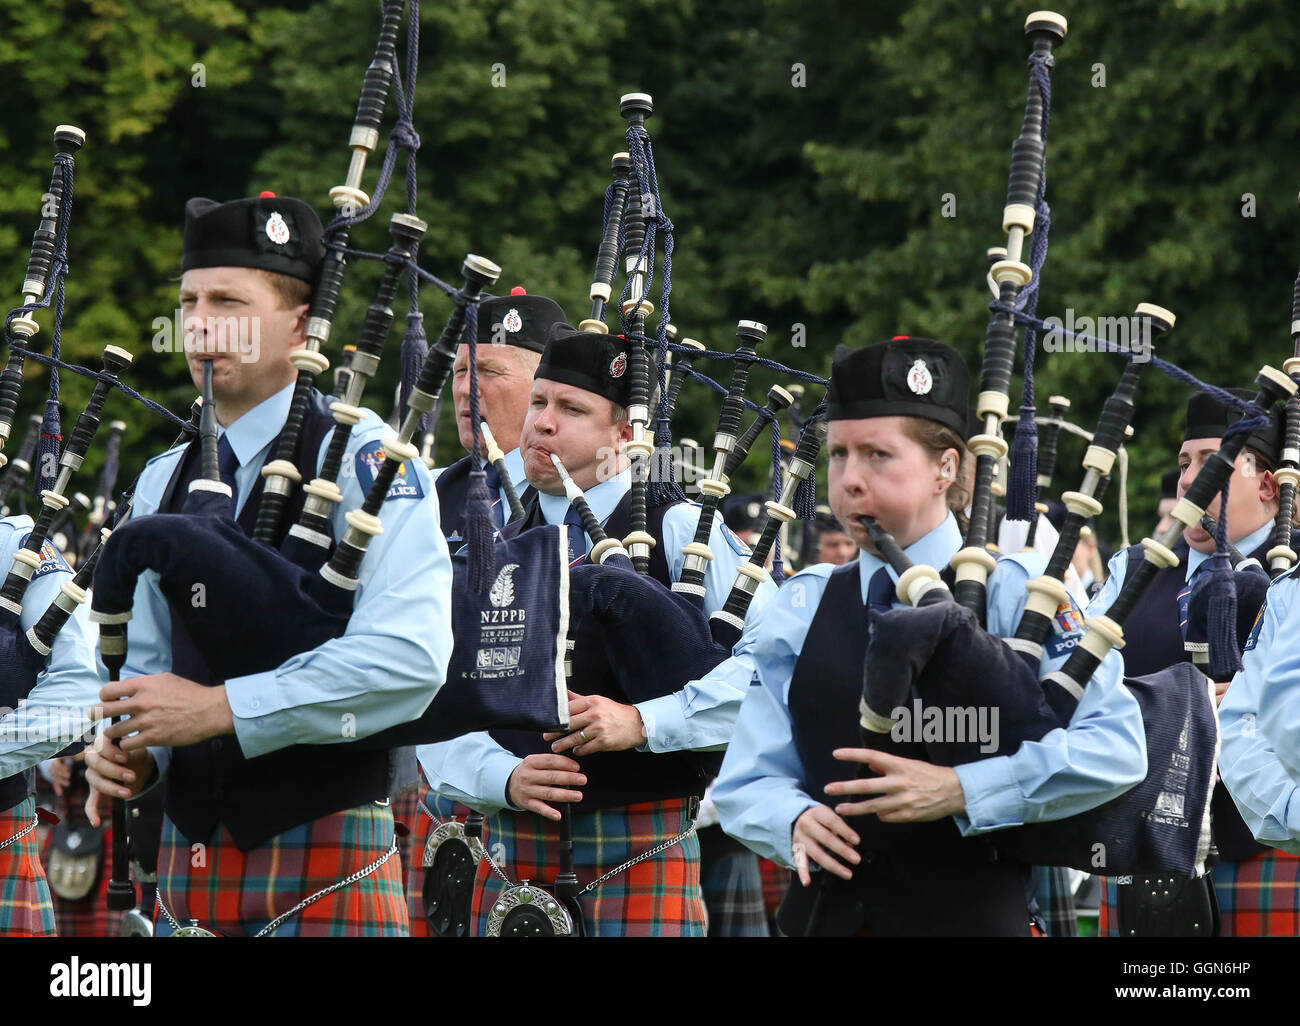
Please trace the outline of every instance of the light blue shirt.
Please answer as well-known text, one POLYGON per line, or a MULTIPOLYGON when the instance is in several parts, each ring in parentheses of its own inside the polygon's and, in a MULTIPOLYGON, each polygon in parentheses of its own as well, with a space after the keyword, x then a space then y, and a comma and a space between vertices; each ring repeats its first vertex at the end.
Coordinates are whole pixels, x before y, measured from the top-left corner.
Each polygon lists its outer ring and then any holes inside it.
MULTIPOLYGON (((636 704, 645 726, 647 742, 640 750, 660 753, 681 750, 717 750, 726 746, 753 673, 752 644, 743 637, 728 658, 699 680, 688 682, 680 691, 636 704)), ((487 732, 475 732, 451 741, 418 747, 417 756, 433 791, 487 814, 510 807, 506 793, 509 777, 522 760, 496 743, 487 732)), ((720 514, 716 515, 709 544, 714 556, 706 574, 705 612, 721 609, 736 578, 736 568, 748 559, 749 549, 724 526, 720 514)), ((679 580, 685 558, 680 549, 693 540, 700 506, 684 502, 668 510, 663 520, 663 544, 672 580, 679 580)), ((584 492, 594 516, 604 524, 631 486, 630 472, 626 470, 584 492)), ((562 524, 570 506, 566 497, 538 493, 541 514, 548 524, 562 524)), ((756 591, 747 619, 751 619, 777 592, 769 580, 756 591)), ((591 539, 585 537, 587 553, 592 549, 591 539)))
MULTIPOLYGON (((80 606, 54 640, 49 656, 25 702, 14 710, 0 710, 0 778, 12 776, 52 756, 93 731, 93 723, 85 713, 97 703, 100 684, 88 615, 88 603, 80 606)), ((57 597, 62 583, 72 578, 65 564, 58 570, 39 568, 22 599, 21 627, 25 631, 34 626, 57 597)), ((0 573, 7 573, 15 552, 20 549, 34 525, 28 516, 0 518, 0 573)))
POLYGON ((1295 644, 1295 615, 1300 614, 1295 601, 1300 594, 1300 581, 1287 574, 1273 583, 1242 660, 1242 670, 1236 674, 1219 707, 1221 742, 1219 772, 1245 822, 1260 842, 1300 855, 1300 801, 1295 797, 1300 776, 1300 735, 1294 732, 1300 721, 1300 647, 1295 644))
MULTIPOLYGON (((1095 807, 1123 793, 1146 776, 1146 745, 1139 705, 1123 684, 1120 654, 1111 651, 1093 676, 1067 727, 1054 729, 1037 742, 1024 742, 1016 752, 955 767, 967 805, 954 819, 963 835, 1067 817, 1095 807)), ((805 773, 794 742, 788 697, 795 666, 833 567, 823 563, 792 577, 745 631, 753 636, 758 682, 747 694, 713 794, 724 830, 761 855, 792 866, 791 836, 795 819, 820 800, 805 792, 805 773)), ((989 584, 987 608, 990 634, 1014 634, 1026 599, 1025 581, 1040 574, 1047 560, 1033 552, 1001 558, 989 584)), ((941 525, 904 550, 914 563, 942 567, 962 545, 961 531, 951 513, 941 525)), ((872 576, 885 563, 865 550, 858 556, 863 602, 872 576)), ((1054 658, 1044 656, 1042 673, 1057 669, 1068 656, 1068 647, 1054 658)), ((845 763, 844 780, 854 777, 857 764, 845 763)))
MULTIPOLYGON (((452 646, 450 558, 439 525, 437 500, 428 471, 418 459, 405 464, 406 483, 421 493, 418 497, 389 497, 380 509, 384 532, 372 538, 360 568, 353 612, 342 636, 292 658, 275 669, 226 680, 226 694, 233 713, 235 732, 245 757, 252 758, 295 744, 329 744, 363 737, 421 716, 443 683, 452 646)), ((157 573, 142 574, 135 593, 123 678, 169 671, 172 664, 168 605, 159 590, 157 573)), ((261 403, 224 431, 240 464, 236 472, 237 508, 241 509, 287 416, 293 392, 292 384, 261 403)), ((363 459, 390 430, 373 412, 366 411, 363 420, 353 427, 337 482, 344 496, 330 519, 336 540, 346 533, 345 513, 360 506, 366 494, 359 473, 370 474, 363 459)), ((184 449, 180 446, 148 462, 134 492, 133 518, 155 513, 184 449)), ((323 439, 315 468, 322 465, 332 432, 323 439)), ((152 749, 163 773, 168 758, 165 749, 152 749)), ((238 643, 238 632, 232 628, 231 643, 238 643)))

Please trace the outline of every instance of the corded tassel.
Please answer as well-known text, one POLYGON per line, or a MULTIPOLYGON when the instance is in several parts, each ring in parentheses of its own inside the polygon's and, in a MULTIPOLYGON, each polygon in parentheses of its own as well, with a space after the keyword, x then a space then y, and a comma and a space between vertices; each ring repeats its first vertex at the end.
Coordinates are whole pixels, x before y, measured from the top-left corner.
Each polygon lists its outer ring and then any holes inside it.
POLYGON ((800 482, 796 489, 794 497, 794 509, 798 518, 802 521, 807 522, 815 521, 816 516, 816 493, 814 477, 811 473, 809 477, 800 482))
POLYGON ((1217 552, 1213 557, 1211 592, 1208 611, 1209 674, 1216 682, 1230 679, 1241 667, 1237 633, 1237 597, 1234 577, 1227 552, 1217 552))
MULTIPOLYGON (((408 412, 408 401, 412 390, 420 375, 428 350, 428 343, 423 324, 423 315, 417 312, 407 314, 407 322, 400 349, 401 374, 399 400, 399 423, 405 420, 408 412)), ((422 419, 421 431, 428 430, 422 419)))
POLYGON ((494 539, 495 527, 490 514, 490 500, 486 482, 486 473, 482 468, 470 471, 467 505, 468 512, 466 534, 468 550, 469 589, 476 594, 489 592, 495 576, 494 539))
POLYGON ((61 423, 58 400, 51 398, 46 401, 33 470, 33 496, 38 502, 41 491, 54 488, 58 471, 58 462, 61 449, 61 423))
POLYGON ((469 486, 466 503, 466 535, 468 551, 468 573, 471 592, 483 594, 490 590, 495 573, 494 533, 495 528, 490 511, 491 502, 486 483, 486 472, 483 467, 480 398, 477 374, 477 332, 478 302, 468 303, 461 341, 468 346, 470 389, 470 408, 473 437, 469 486))
POLYGON ((1020 413, 1009 458, 1009 480, 1007 486, 1007 505, 1006 520, 1031 521, 1035 515, 1035 503, 1037 495, 1037 452, 1038 444, 1036 423, 1034 417, 1035 411, 1033 406, 1020 406, 1020 413))
POLYGON ((1227 513, 1230 487, 1226 481, 1223 490, 1215 540, 1216 550, 1212 558, 1211 571, 1213 575, 1207 615, 1207 638, 1209 645, 1209 674, 1215 681, 1228 680, 1241 668, 1237 634, 1237 599, 1235 581, 1227 548, 1227 513))

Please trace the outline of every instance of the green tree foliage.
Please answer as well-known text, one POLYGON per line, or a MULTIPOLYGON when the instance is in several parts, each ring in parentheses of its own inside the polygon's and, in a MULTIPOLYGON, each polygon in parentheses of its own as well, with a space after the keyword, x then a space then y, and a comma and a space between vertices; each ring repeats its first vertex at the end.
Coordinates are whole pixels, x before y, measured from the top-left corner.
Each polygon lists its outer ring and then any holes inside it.
MULTIPOLYGON (((428 0, 422 7, 417 115, 420 213, 429 223, 420 264, 455 285, 464 253, 479 252, 504 266, 501 289, 517 284, 559 298, 574 322, 584 317, 610 154, 625 147, 617 96, 632 89, 653 93, 657 109, 650 121, 665 208, 676 227, 671 314, 683 334, 728 350, 739 317, 769 324, 765 355, 824 375, 835 344, 861 345, 902 331, 953 341, 977 365, 987 318, 986 248, 1005 242, 1000 223, 1011 144, 1024 106, 1028 44, 1020 29, 1031 5, 925 0, 896 5, 787 0, 596 0, 579 6, 551 0, 428 0)), ((160 0, 0 0, 0 79, 5 83, 0 158, 8 188, 0 196, 0 264, 17 287, 48 176, 51 128, 76 122, 89 134, 78 165, 64 354, 87 364, 108 341, 138 353, 132 383, 180 414, 194 394, 180 356, 152 351, 153 318, 173 315, 182 205, 192 194, 224 199, 268 189, 307 197, 328 217, 328 189, 344 181, 351 116, 378 25, 378 3, 349 0, 194 0, 181 5, 160 0)), ((1072 23, 1055 65, 1048 165, 1053 241, 1044 275, 1039 315, 1125 316, 1142 300, 1168 306, 1180 319, 1161 351, 1208 381, 1246 385, 1260 363, 1284 360, 1297 223, 1290 155, 1299 116, 1289 103, 1297 29, 1282 0, 1135 0, 1062 8, 1072 23)), ((1153 371, 1143 377, 1132 456, 1134 532, 1147 528, 1159 474, 1171 465, 1186 388, 1153 371)), ((1089 429, 1120 368, 1113 355, 1048 352, 1039 354, 1038 395, 1069 394, 1078 421, 1089 429)), ((381 269, 374 262, 353 260, 331 351, 356 332, 381 269)), ((175 434, 161 419, 131 408, 126 467, 136 469, 175 434)), ((355 246, 385 250, 389 215, 405 207, 402 164, 376 217, 353 233, 355 246)), ((689 385, 680 404, 681 433, 708 439, 718 404, 700 385, 689 385)), ((397 376, 404 289, 391 351, 368 402, 386 414, 397 376)), ((450 303, 427 284, 422 291, 428 335, 436 335, 450 303)), ((88 393, 84 382, 63 378, 70 418, 88 393)), ((23 403, 35 409, 48 377, 33 367, 23 403)), ((444 416, 439 462, 459 455, 449 416, 444 416)), ((740 484, 763 488, 763 453, 756 453, 740 484)), ((763 371, 752 378, 751 395, 781 378, 763 371)), ((365 185, 372 189, 382 153, 374 155, 365 185)), ((1081 448, 1066 442, 1062 458, 1075 464, 1081 448)))

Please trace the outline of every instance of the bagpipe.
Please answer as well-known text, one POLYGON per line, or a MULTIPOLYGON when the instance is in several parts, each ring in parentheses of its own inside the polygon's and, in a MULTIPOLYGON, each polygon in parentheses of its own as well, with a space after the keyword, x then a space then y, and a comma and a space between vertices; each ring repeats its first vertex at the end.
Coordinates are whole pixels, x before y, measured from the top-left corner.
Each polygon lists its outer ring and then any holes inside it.
MULTIPOLYGON (((634 436, 625 449, 632 463, 631 533, 624 538, 609 538, 559 457, 551 456, 566 494, 592 544, 589 560, 570 567, 555 564, 556 553, 565 552, 564 537, 555 526, 516 531, 508 525, 489 560, 514 590, 527 568, 555 566, 556 581, 547 588, 529 589, 523 601, 531 621, 534 609, 550 610, 550 597, 559 594, 570 632, 562 647, 571 654, 579 622, 595 628, 581 635, 600 647, 599 660, 625 701, 639 702, 668 695, 708 673, 729 655, 755 589, 768 575, 762 567, 783 520, 775 516, 751 572, 728 603, 727 622, 710 622, 703 609, 703 575, 712 556, 707 543, 720 500, 751 447, 770 424, 779 440, 778 415, 794 402, 790 391, 773 385, 762 408, 744 399, 747 377, 767 328, 757 322, 740 321, 735 354, 711 353, 695 339, 678 339, 667 312, 673 224, 664 216, 645 120, 653 106, 650 96, 632 93, 621 99, 620 110, 628 120, 628 151, 614 155, 591 289, 592 315, 580 325, 585 332, 608 333, 607 308, 613 295, 621 237, 627 277, 619 304, 624 336, 630 342, 629 369, 632 396, 628 412, 634 436), (672 414, 688 376, 707 383, 725 396, 715 443, 715 465, 707 480, 695 541, 688 547, 682 586, 667 587, 648 572, 654 538, 645 530, 647 506, 680 500, 682 493, 663 477, 673 464, 666 451, 672 414), (645 319, 655 308, 647 298, 655 272, 654 238, 661 231, 666 241, 658 338, 644 334, 645 319), (723 388, 691 367, 703 356, 733 360, 731 387, 723 388), (655 445, 646 437, 656 390, 655 445), (741 421, 746 405, 757 413, 743 432, 741 421), (652 389, 651 371, 657 372, 658 390, 652 389)), ((510 936, 569 935, 583 932, 576 877, 572 871, 571 819, 566 807, 560 824, 560 873, 551 891, 533 881, 509 888, 489 914, 489 933, 510 936)), ((425 854, 425 913, 439 935, 464 935, 475 869, 486 856, 479 838, 481 817, 472 814, 464 824, 445 824, 425 854)), ((815 464, 822 428, 811 423, 777 508, 790 517, 795 488, 806 483, 815 464)), ((489 456, 505 483, 509 478, 486 436, 489 456)), ((487 662, 486 644, 469 642, 478 662, 487 662)), ((542 662, 549 663, 555 652, 548 629, 542 662)), ((565 674, 556 675, 556 689, 565 694, 565 674)), ((457 630, 458 654, 467 639, 457 630)))
MULTIPOLYGON (((567 581, 570 633, 587 617, 596 625, 602 659, 624 699, 636 703, 671 694, 687 682, 704 676, 730 654, 730 647, 715 642, 709 624, 695 603, 669 590, 651 576, 639 574, 619 539, 609 538, 558 456, 550 456, 592 545, 591 559, 569 568, 567 581)), ((568 804, 562 804, 559 828, 559 870, 551 892, 529 880, 505 889, 488 913, 487 936, 580 936, 584 934, 580 896, 594 888, 594 881, 581 891, 573 862, 572 814, 568 804)), ((559 528, 545 526, 516 535, 515 541, 564 547, 559 528)), ((571 680, 575 637, 568 639, 562 681, 571 680)))
MULTIPOLYGON (((1197 387, 1207 386, 1150 353, 1151 338, 1173 327, 1174 315, 1149 304, 1139 305, 1134 321, 1141 326, 1144 345, 1133 349, 1119 382, 1107 401, 1083 461, 1084 477, 1079 489, 1062 495, 1068 513, 1044 573, 1028 582, 1028 597, 1013 638, 991 636, 984 627, 987 580, 995 560, 986 550, 994 464, 1007 451, 998 429, 1007 409, 1017 322, 1026 324, 1026 390, 1011 456, 1008 515, 1033 516, 1034 470, 1032 384, 1033 331, 1046 325, 1032 313, 1046 245, 1036 238, 1033 268, 1019 261, 1025 238, 1044 215, 1043 129, 1046 122, 1047 74, 1052 49, 1065 35, 1064 18, 1039 11, 1025 25, 1035 45, 1024 125, 1014 148, 1004 227, 1008 230, 1007 257, 991 269, 1000 294, 991 306, 978 411, 982 429, 969 443, 978 460, 970 524, 963 549, 954 556, 951 594, 933 569, 916 567, 873 526, 878 549, 899 577, 898 596, 907 608, 872 611, 860 720, 867 746, 878 747, 895 725, 895 710, 915 702, 941 710, 988 706, 1000 715, 995 750, 946 730, 942 740, 926 741, 927 756, 937 765, 952 766, 1011 752, 1069 724, 1091 678, 1111 648, 1123 643, 1123 623, 1157 569, 1178 564, 1169 547, 1185 527, 1199 523, 1206 505, 1225 486, 1246 434, 1230 432, 1174 510, 1174 526, 1158 538, 1144 540, 1144 563, 1130 575, 1108 616, 1091 618, 1062 668, 1039 680, 1044 643, 1058 616, 1073 610, 1063 579, 1084 522, 1102 512, 1101 500, 1131 419, 1138 378, 1149 363, 1197 387)), ((1142 710, 1149 770, 1146 778, 1122 795, 1077 816, 995 832, 989 838, 1004 855, 1030 864, 1068 866, 1106 875, 1176 871, 1195 876, 1203 873, 1209 846, 1208 815, 1217 751, 1217 722, 1205 676, 1186 663, 1124 683, 1142 710)), ((1265 366, 1257 377, 1258 395, 1246 409, 1256 418, 1296 387, 1285 375, 1265 366)))
MULTIPOLYGON (((61 358, 61 338, 68 267, 67 248, 75 172, 74 156, 86 140, 82 130, 66 125, 56 128, 54 168, 41 222, 33 238, 21 305, 7 315, 5 337, 10 352, 0 380, 0 447, 9 436, 17 412, 25 359, 32 358, 51 367, 50 388, 43 415, 33 415, 25 437, 5 476, 6 497, 19 493, 34 470, 41 505, 22 547, 15 554, 0 591, 0 665, 3 669, 0 702, 12 708, 27 697, 63 629, 85 600, 112 521, 108 511, 117 471, 117 451, 125 424, 119 420, 110 424, 109 453, 100 476, 96 505, 79 493, 67 494, 73 477, 82 467, 98 430, 109 393, 115 389, 165 415, 171 415, 124 385, 120 378, 133 361, 130 353, 116 346, 105 346, 100 372, 66 363, 61 358), (55 544, 77 563, 76 573, 61 583, 58 596, 25 633, 20 625, 30 584, 56 556, 55 544), (75 373, 94 381, 91 394, 65 441, 60 424, 59 369, 75 373), (45 307, 53 310, 50 354, 40 354, 31 347, 40 327, 32 314, 45 307), (86 531, 79 546, 76 542, 75 515, 82 508, 98 515, 98 525, 86 531), (82 558, 97 537, 101 543, 82 558)), ((114 802, 114 871, 108 888, 110 908, 124 910, 134 905, 134 891, 126 872, 126 820, 123 802, 114 802)), ((20 775, 3 782, 6 796, 21 800, 26 781, 20 775)), ((129 491, 114 515, 122 516, 130 507, 129 491)), ((74 752, 81 744, 75 741, 64 752, 74 752)))

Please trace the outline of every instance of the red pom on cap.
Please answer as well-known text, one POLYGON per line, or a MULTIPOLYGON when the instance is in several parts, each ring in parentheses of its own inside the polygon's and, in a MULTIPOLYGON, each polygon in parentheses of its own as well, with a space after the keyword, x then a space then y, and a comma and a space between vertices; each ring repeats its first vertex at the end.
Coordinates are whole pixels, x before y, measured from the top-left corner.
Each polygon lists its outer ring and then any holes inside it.
POLYGON ((258 198, 276 198, 276 194, 272 191, 267 190, 260 192, 258 198))
POLYGON ((525 288, 521 286, 516 286, 511 288, 510 295, 515 296, 522 295, 526 295, 527 293, 525 288))

